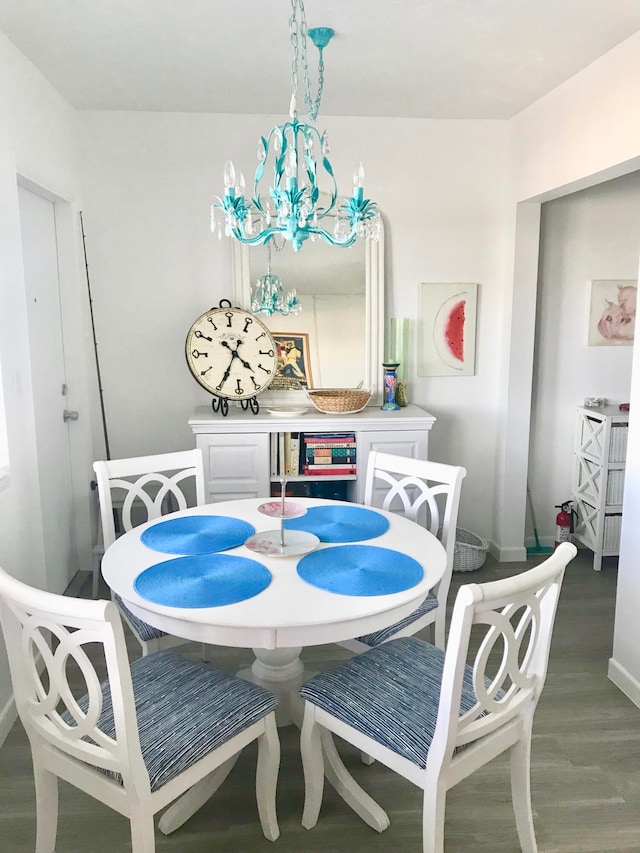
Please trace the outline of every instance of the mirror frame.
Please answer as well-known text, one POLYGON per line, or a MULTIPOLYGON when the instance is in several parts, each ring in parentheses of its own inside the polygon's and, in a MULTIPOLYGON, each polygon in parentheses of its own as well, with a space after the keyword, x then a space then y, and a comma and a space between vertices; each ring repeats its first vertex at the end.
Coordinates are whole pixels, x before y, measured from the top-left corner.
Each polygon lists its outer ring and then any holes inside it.
MULTIPOLYGON (((382 364, 385 358, 384 349, 385 312, 384 291, 384 226, 381 217, 380 224, 380 235, 378 241, 365 241, 365 361, 364 370, 363 387, 372 389, 372 393, 368 406, 380 405, 382 401, 382 364)), ((251 247, 233 239, 232 254, 232 304, 249 311, 251 299, 251 284, 249 251, 251 247)), ((311 405, 305 391, 271 391, 267 389, 258 396, 260 404, 276 406, 294 406, 311 405)), ((342 251, 341 247, 335 247, 335 251, 342 251)), ((300 251, 304 252, 304 245, 300 251)))

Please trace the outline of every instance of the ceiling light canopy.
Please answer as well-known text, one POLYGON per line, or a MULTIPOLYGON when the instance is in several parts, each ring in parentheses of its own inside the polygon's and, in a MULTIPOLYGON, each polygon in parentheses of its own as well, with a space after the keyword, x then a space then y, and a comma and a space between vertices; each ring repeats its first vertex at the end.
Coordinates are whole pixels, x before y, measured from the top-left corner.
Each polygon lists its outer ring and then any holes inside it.
POLYGON ((305 86, 304 99, 311 123, 316 120, 324 87, 324 66, 323 51, 335 32, 327 27, 307 29, 303 0, 291 0, 292 10, 289 26, 293 52, 292 73, 292 90, 289 121, 276 127, 258 142, 258 160, 252 197, 246 198, 244 176, 228 160, 224 172, 225 194, 212 205, 211 225, 213 233, 224 234, 248 245, 264 244, 276 235, 282 235, 298 251, 309 237, 313 240, 321 238, 332 245, 343 247, 352 245, 357 238, 378 239, 380 227, 377 205, 363 196, 364 171, 360 163, 354 171, 352 195, 340 199, 332 165, 328 158, 329 148, 326 132, 320 133, 313 124, 300 121, 297 114, 298 68, 302 67, 305 86), (317 96, 312 100, 307 58, 307 34, 319 50, 319 79, 317 96), (273 179, 267 191, 261 191, 268 163, 273 165, 273 179))

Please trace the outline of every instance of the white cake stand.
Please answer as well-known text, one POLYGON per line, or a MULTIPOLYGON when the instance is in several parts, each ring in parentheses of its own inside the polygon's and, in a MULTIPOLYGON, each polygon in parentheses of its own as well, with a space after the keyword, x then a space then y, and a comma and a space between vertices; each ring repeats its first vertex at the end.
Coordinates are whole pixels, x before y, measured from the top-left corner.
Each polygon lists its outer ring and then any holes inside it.
POLYGON ((262 555, 287 557, 298 556, 311 552, 318 546, 320 539, 313 534, 304 531, 294 530, 285 530, 284 523, 286 519, 296 518, 306 514, 307 510, 305 506, 294 502, 285 500, 285 491, 286 479, 281 480, 282 486, 281 499, 266 502, 258 507, 259 512, 271 518, 276 518, 280 520, 280 528, 254 534, 245 541, 245 545, 249 550, 262 555))

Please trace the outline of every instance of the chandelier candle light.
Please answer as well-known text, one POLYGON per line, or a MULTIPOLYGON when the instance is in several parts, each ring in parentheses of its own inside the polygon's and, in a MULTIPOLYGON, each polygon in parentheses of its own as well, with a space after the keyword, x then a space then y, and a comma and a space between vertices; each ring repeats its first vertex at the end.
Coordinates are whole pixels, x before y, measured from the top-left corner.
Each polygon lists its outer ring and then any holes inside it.
POLYGON ((305 87, 304 98, 311 122, 316 120, 324 84, 323 50, 335 33, 327 27, 307 29, 303 0, 291 0, 292 12, 289 24, 293 51, 290 120, 274 128, 267 137, 261 137, 258 144, 258 160, 252 198, 245 197, 245 182, 242 173, 237 174, 233 164, 228 160, 224 172, 225 194, 212 205, 211 231, 233 237, 241 243, 252 245, 264 244, 279 233, 298 251, 309 237, 313 240, 320 238, 334 246, 345 247, 352 245, 357 238, 378 240, 380 229, 379 214, 375 203, 363 196, 364 169, 360 163, 354 171, 352 196, 340 199, 332 165, 328 158, 329 148, 326 132, 320 133, 313 124, 300 121, 297 114, 297 100, 298 66, 302 65, 305 87), (319 51, 319 83, 317 97, 312 102, 307 59, 307 33, 319 51), (269 158, 273 159, 273 182, 266 193, 259 190, 269 158), (325 187, 320 191, 319 174, 324 173, 325 187))

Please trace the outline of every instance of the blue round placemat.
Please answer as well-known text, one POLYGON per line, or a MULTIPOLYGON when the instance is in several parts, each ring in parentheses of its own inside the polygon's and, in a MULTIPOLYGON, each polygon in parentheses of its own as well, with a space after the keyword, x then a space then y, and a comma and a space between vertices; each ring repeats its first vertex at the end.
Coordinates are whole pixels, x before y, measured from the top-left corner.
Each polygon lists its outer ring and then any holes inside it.
POLYGON ((229 605, 248 599, 262 592, 271 583, 271 573, 261 564, 254 560, 239 556, 223 554, 213 554, 205 556, 187 556, 165 561, 151 566, 139 574, 133 584, 135 591, 142 597, 156 604, 185 608, 202 608, 229 605))
POLYGON ((210 554, 230 549, 242 545, 248 537, 255 533, 255 528, 247 522, 227 516, 203 515, 192 515, 179 518, 167 519, 145 529, 140 535, 142 543, 154 550, 164 553, 182 555, 193 555, 210 554))
POLYGON ((374 538, 386 532, 389 526, 389 522, 387 518, 379 513, 364 507, 327 505, 312 508, 307 511, 306 515, 285 521, 285 528, 301 530, 315 534, 323 542, 339 543, 344 542, 356 542, 374 538))
POLYGON ((423 569, 417 561, 402 553, 389 549, 366 545, 346 545, 322 549, 306 555, 297 563, 297 572, 302 579, 317 587, 333 593, 356 596, 371 596, 397 593, 409 589, 419 583, 423 577, 423 569))

